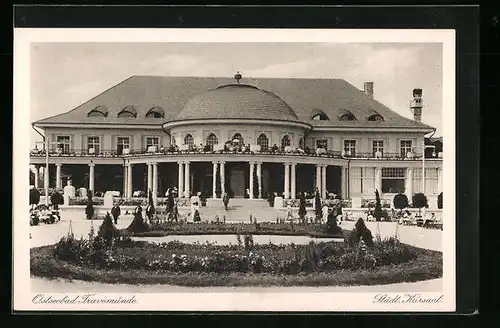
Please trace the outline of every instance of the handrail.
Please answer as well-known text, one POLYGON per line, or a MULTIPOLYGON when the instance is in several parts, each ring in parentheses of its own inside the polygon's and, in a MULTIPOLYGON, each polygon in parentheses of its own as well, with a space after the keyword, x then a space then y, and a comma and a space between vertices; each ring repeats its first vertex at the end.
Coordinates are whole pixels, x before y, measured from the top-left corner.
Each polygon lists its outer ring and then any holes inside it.
MULTIPOLYGON (((374 153, 356 153, 349 156, 339 151, 327 151, 323 154, 317 154, 311 151, 307 152, 300 150, 296 150, 289 152, 285 152, 280 150, 276 151, 247 151, 213 150, 209 151, 199 150, 174 150, 161 148, 155 151, 148 151, 148 149, 143 149, 129 150, 128 155, 117 150, 103 149, 93 153, 87 149, 70 149, 69 151, 49 149, 49 157, 79 157, 112 158, 120 158, 124 159, 134 157, 143 156, 166 155, 186 155, 190 154, 197 155, 209 154, 246 155, 274 155, 287 156, 312 157, 342 159, 388 160, 417 160, 422 158, 422 154, 416 154, 411 158, 405 158, 399 153, 383 153, 381 157, 377 157, 374 153)), ((30 150, 30 156, 35 157, 42 157, 46 156, 45 150, 30 150)), ((438 159, 439 157, 426 156, 426 159, 438 159)))

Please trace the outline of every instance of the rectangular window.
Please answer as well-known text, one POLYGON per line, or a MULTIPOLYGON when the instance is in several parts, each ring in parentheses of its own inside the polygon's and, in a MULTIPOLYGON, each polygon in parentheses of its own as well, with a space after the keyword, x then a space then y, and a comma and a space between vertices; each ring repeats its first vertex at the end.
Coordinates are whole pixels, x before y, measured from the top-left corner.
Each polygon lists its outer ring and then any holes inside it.
POLYGON ((122 156, 124 148, 125 149, 130 149, 130 138, 128 137, 117 137, 117 154, 122 156))
POLYGON ((70 136, 57 136, 57 147, 62 153, 67 154, 70 152, 70 136))
POLYGON ((352 195, 356 196, 360 196, 362 193, 363 184, 362 178, 363 180, 362 172, 362 168, 356 167, 351 167, 350 172, 350 177, 349 175, 350 181, 350 188, 349 190, 352 195))
POLYGON ((381 157, 383 156, 384 150, 384 141, 380 140, 373 140, 372 143, 372 154, 375 158, 378 154, 376 153, 379 152, 381 157))
POLYGON ((159 147, 159 137, 146 137, 146 149, 147 149, 151 146, 155 146, 159 147))
POLYGON ((405 193, 406 168, 382 168, 382 193, 405 193))
POLYGON ((90 149, 94 149, 93 153, 98 154, 100 153, 100 137, 98 136, 90 136, 88 137, 87 138, 87 150, 91 153, 90 149))
MULTIPOLYGON (((438 173, 438 168, 425 168, 425 194, 438 194, 438 186, 439 182, 438 173)), ((413 193, 422 193, 422 168, 419 169, 413 169, 413 178, 412 182, 413 188, 413 193)))
POLYGON ((347 155, 351 156, 355 156, 356 152, 356 140, 344 140, 344 150, 346 154, 347 155))
POLYGON ((323 149, 328 150, 328 140, 326 139, 316 139, 316 148, 325 148, 323 149))
POLYGON ((410 140, 401 140, 400 143, 400 149, 401 157, 406 159, 408 151, 409 152, 411 152, 412 148, 412 141, 410 140))
POLYGON ((363 168, 362 175, 362 190, 363 194, 371 195, 375 196, 375 168, 363 168))

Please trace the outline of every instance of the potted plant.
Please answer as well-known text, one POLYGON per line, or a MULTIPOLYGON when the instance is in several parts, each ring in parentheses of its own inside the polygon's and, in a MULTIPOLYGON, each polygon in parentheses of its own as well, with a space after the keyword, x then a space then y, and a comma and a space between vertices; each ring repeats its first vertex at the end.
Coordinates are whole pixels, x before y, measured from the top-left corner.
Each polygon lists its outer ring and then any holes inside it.
POLYGON ((90 190, 89 189, 88 194, 87 204, 86 207, 85 212, 87 220, 91 220, 93 218, 95 211, 94 207, 93 206, 92 195, 92 191, 90 190))
POLYGON ((381 221, 381 219, 383 216, 383 212, 382 210, 380 197, 378 189, 375 190, 375 195, 376 199, 375 206, 373 213, 373 217, 374 216, 376 221, 381 221))
POLYGON ((423 225, 423 220, 421 214, 421 208, 426 207, 428 207, 428 203, 427 198, 424 193, 417 193, 413 195, 412 200, 413 207, 418 208, 419 212, 417 220, 417 225, 419 226, 423 225))

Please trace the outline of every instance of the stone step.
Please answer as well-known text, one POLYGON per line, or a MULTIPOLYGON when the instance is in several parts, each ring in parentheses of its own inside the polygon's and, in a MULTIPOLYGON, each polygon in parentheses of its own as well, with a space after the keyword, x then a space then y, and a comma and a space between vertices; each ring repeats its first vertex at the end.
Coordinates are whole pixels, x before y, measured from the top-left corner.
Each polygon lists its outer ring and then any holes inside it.
MULTIPOLYGON (((256 208, 269 207, 267 200, 261 199, 255 199, 235 198, 231 198, 229 201, 229 207, 234 208, 256 208)), ((207 199, 207 208, 224 208, 224 203, 223 205, 222 199, 207 199)))

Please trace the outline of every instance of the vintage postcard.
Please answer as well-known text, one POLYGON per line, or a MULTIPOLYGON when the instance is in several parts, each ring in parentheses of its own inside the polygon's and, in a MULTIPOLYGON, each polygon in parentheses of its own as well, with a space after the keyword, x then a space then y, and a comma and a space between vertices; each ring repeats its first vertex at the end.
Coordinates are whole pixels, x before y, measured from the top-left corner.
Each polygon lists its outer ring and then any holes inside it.
POLYGON ((454 30, 236 29, 32 29, 15 29, 14 62, 14 197, 13 244, 14 310, 61 311, 306 311, 323 312, 350 311, 438 312, 455 310, 455 36, 454 30))

